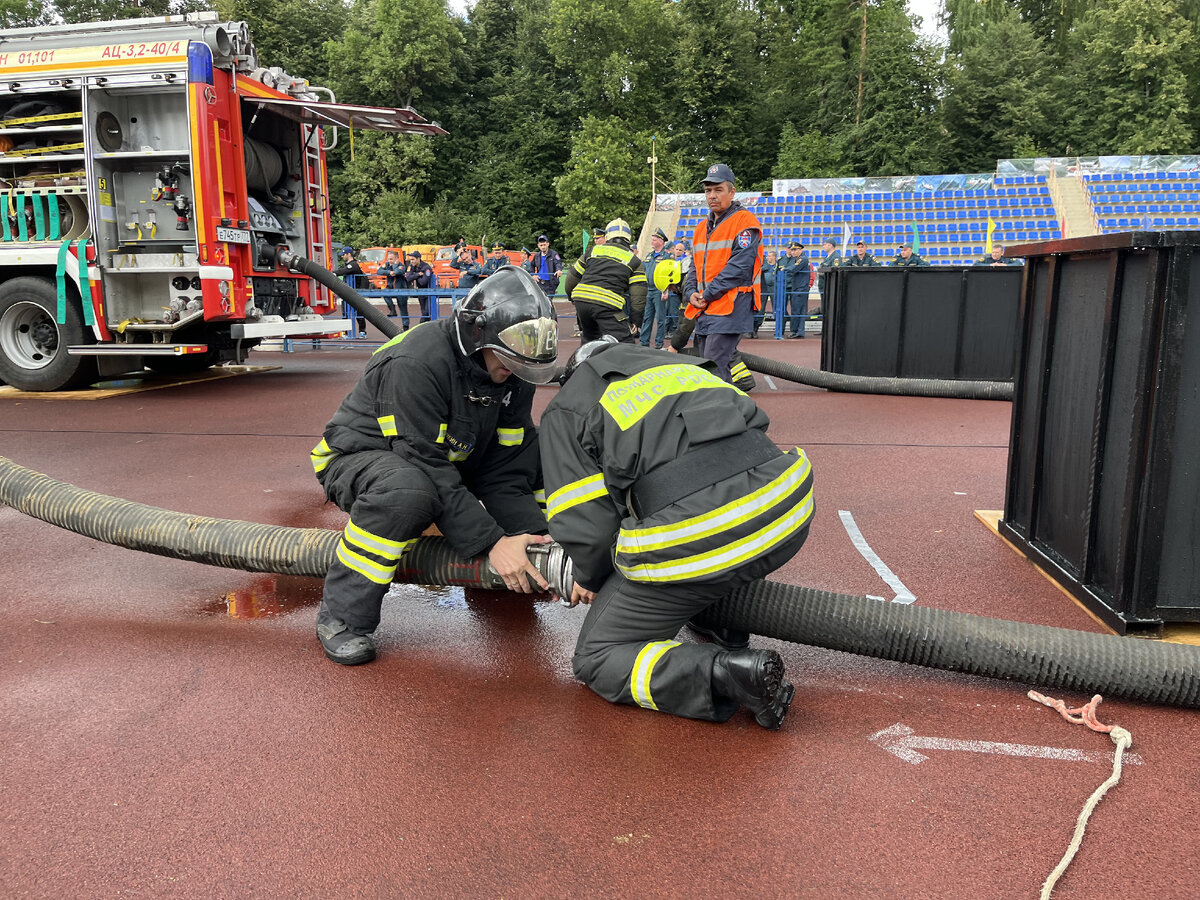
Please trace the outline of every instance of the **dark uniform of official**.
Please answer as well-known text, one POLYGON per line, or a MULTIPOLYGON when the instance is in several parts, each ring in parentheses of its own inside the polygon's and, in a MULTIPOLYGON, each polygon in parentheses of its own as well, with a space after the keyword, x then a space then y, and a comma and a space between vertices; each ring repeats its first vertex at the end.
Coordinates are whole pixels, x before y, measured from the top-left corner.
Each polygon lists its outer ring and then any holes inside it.
POLYGON ((873 255, 868 252, 861 259, 856 252, 844 258, 841 262, 840 267, 844 268, 855 267, 879 267, 881 264, 873 255))
POLYGON ((693 718, 724 722, 739 705, 715 688, 721 648, 709 643, 680 643, 674 639, 684 624, 735 588, 766 575, 788 561, 804 543, 813 511, 811 464, 800 449, 783 454, 765 434, 769 419, 749 397, 715 375, 712 361, 617 344, 581 362, 546 409, 540 424, 550 534, 569 552, 579 586, 597 593, 581 630, 573 662, 575 675, 606 699, 693 718))
POLYGON ((372 356, 362 376, 336 412, 312 454, 313 467, 328 499, 351 515, 327 577, 318 621, 341 620, 356 634, 369 635, 379 625, 381 604, 402 555, 431 523, 435 523, 456 551, 466 558, 483 554, 505 535, 545 532, 547 523, 534 495, 538 474, 537 433, 530 416, 535 387, 513 376, 500 385, 492 382, 485 368, 457 347, 453 318, 418 326, 384 344, 372 356))
POLYGON ((623 311, 627 298, 633 311, 632 324, 634 328, 640 327, 646 301, 647 282, 642 263, 624 239, 610 239, 606 244, 592 246, 576 261, 567 274, 565 291, 568 297, 575 304, 582 342, 599 340, 604 335, 610 335, 620 342, 633 343, 636 338, 630 327, 632 318, 623 311))
POLYGON ((902 254, 898 254, 893 260, 890 265, 894 267, 918 267, 929 266, 930 263, 914 252, 905 260, 902 254))

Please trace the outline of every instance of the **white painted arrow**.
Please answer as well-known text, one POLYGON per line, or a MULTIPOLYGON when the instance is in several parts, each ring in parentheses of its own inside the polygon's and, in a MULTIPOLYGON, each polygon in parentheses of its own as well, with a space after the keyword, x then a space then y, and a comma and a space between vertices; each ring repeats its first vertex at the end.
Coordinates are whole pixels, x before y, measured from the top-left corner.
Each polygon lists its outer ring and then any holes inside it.
MULTIPOLYGON (((917 736, 913 729, 900 722, 873 735, 868 739, 908 763, 916 765, 926 761, 929 757, 917 751, 928 750, 961 751, 1019 757, 1048 759, 1076 762, 1105 762, 1111 764, 1113 759, 1113 751, 1087 751, 1079 749, 917 736)), ((1144 761, 1138 754, 1126 753, 1123 758, 1124 764, 1141 765, 1144 761)))

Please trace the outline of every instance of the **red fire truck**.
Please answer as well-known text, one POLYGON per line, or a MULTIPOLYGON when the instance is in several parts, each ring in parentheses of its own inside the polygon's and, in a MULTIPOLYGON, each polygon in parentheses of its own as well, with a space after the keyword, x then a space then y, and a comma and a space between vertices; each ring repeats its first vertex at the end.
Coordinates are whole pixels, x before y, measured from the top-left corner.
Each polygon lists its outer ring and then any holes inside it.
POLYGON ((332 265, 325 156, 341 127, 434 135, 446 133, 411 110, 337 104, 330 92, 280 70, 260 66, 245 23, 220 21, 215 12, 181 16, 0 31, 0 380, 23 390, 53 391, 145 368, 178 373, 243 359, 264 338, 333 334, 349 328, 346 319, 323 317, 335 308, 327 288, 276 262, 280 247, 329 269, 332 265))

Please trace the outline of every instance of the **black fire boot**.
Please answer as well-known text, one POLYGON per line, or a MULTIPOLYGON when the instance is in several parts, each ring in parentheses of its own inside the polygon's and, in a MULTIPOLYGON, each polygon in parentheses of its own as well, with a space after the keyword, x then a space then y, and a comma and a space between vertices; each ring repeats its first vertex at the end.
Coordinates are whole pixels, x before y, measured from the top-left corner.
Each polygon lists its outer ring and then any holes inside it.
POLYGON ((317 622, 316 631, 328 659, 343 665, 358 665, 372 661, 377 654, 371 637, 352 633, 344 622, 334 619, 327 622, 317 622))
POLYGON ((717 694, 746 706, 754 716, 759 725, 769 730, 777 730, 781 725, 794 695, 794 686, 784 679, 784 666, 779 653, 767 650, 720 651, 713 660, 712 687, 717 694))

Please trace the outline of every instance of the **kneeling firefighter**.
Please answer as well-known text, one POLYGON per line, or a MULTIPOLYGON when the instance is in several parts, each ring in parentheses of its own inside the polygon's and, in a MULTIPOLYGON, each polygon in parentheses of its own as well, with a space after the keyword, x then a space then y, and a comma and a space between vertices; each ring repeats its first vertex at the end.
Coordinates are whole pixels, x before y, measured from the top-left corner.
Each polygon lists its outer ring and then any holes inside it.
POLYGON ((788 561, 804 543, 813 511, 811 465, 801 449, 783 454, 765 434, 769 419, 748 396, 716 375, 714 362, 598 340, 581 346, 564 367, 559 394, 551 401, 540 422, 549 529, 573 560, 576 583, 570 602, 591 603, 574 655, 574 675, 606 699, 698 719, 726 721, 744 704, 765 729, 779 728, 794 693, 777 652, 747 648, 747 635, 704 627, 703 612, 736 587, 767 575, 788 561), (674 640, 681 627, 698 617, 693 626, 719 643, 681 643, 674 640))
POLYGON ((532 582, 545 589, 547 583, 528 561, 525 550, 529 544, 547 542, 545 516, 534 494, 539 482, 538 439, 531 415, 534 386, 556 376, 557 328, 552 304, 527 272, 507 265, 475 287, 461 302, 451 318, 423 324, 388 341, 374 352, 363 374, 337 410, 312 454, 314 469, 328 499, 351 515, 327 575, 317 618, 317 633, 328 659, 346 665, 365 663, 376 657, 371 635, 379 625, 382 601, 403 554, 432 522, 452 545, 465 558, 485 553, 510 590, 530 592, 532 582))

